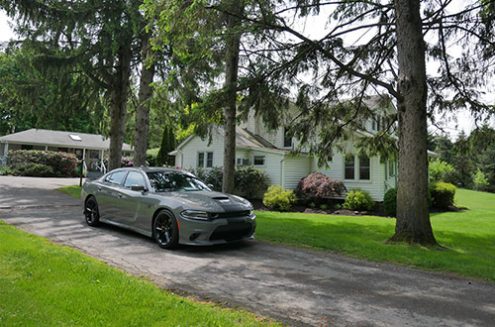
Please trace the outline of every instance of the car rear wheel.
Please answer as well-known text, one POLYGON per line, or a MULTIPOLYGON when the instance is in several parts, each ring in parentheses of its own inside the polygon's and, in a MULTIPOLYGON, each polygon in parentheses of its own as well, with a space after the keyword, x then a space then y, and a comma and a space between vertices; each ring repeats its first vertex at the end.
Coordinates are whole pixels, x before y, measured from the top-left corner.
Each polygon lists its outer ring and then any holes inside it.
POLYGON ((99 216, 98 205, 95 198, 92 196, 86 200, 85 205, 85 209, 84 211, 86 223, 90 226, 95 227, 99 225, 99 216))
POLYGON ((160 211, 154 220, 153 227, 153 237, 160 247, 166 249, 172 249, 178 246, 179 233, 176 219, 172 214, 166 211, 160 211))

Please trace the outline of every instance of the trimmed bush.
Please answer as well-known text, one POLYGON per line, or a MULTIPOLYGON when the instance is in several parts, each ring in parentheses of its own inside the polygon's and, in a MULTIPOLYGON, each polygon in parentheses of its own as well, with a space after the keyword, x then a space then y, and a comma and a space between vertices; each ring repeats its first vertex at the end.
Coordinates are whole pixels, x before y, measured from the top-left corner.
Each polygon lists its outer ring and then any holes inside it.
MULTIPOLYGON (((235 185, 234 194, 252 199, 261 199, 268 186, 269 179, 265 172, 251 167, 244 167, 246 168, 241 168, 235 171, 234 180, 235 178, 235 185)), ((198 178, 207 184, 211 184, 213 186, 213 190, 218 191, 222 191, 223 169, 218 167, 207 169, 199 168, 192 171, 198 178)))
POLYGON ((328 199, 342 196, 346 192, 346 188, 342 181, 334 180, 324 174, 318 172, 314 172, 303 178, 299 182, 296 189, 296 193, 301 200, 316 202, 321 202, 328 199))
POLYGON ((288 211, 294 204, 296 199, 293 190, 284 190, 281 186, 277 185, 271 185, 266 192, 263 197, 263 204, 267 207, 272 210, 281 211, 288 211))
POLYGON ((26 150, 18 150, 10 153, 9 158, 9 165, 14 175, 33 176, 56 177, 73 177, 76 173, 76 168, 78 160, 74 154, 50 151, 26 150))
POLYGON ((14 170, 14 174, 17 175, 23 176, 42 177, 50 177, 55 176, 54 172, 52 167, 43 164, 33 163, 25 163, 27 164, 18 165, 14 170))
POLYGON ((265 172, 255 168, 251 167, 244 167, 246 168, 241 168, 235 171, 235 189, 234 193, 240 196, 247 197, 253 199, 258 199, 262 198, 268 187, 268 177, 265 172))
POLYGON ((454 205, 454 199, 456 191, 456 188, 452 183, 438 182, 430 185, 430 193, 433 207, 439 209, 448 209, 449 207, 454 205))
POLYGON ((375 204, 371 197, 369 193, 362 190, 356 189, 349 192, 348 191, 343 207, 346 209, 360 211, 367 211, 372 210, 375 204))
POLYGON ((396 216, 397 208, 397 192, 396 188, 392 188, 392 189, 387 190, 387 192, 385 193, 383 202, 384 212, 387 216, 395 217, 396 216))
POLYGON ((10 168, 6 166, 2 166, 1 168, 0 166, 0 176, 4 176, 12 174, 12 172, 10 168))

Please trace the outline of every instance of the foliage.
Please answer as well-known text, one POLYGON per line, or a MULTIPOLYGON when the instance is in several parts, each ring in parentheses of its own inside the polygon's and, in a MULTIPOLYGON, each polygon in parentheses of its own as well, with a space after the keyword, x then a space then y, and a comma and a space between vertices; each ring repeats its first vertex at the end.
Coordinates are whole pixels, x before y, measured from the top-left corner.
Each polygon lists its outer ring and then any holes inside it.
POLYGON ((4 176, 12 174, 12 169, 7 166, 0 166, 0 176, 4 176))
POLYGON ((326 251, 335 252, 375 262, 389 262, 442 272, 452 272, 466 276, 481 278, 495 283, 495 260, 493 260, 493 241, 495 237, 495 219, 487 219, 487 217, 495 217, 495 194, 459 189, 456 195, 456 203, 470 209, 462 212, 444 212, 431 214, 432 224, 436 232, 436 238, 443 247, 441 252, 436 248, 386 243, 394 230, 395 219, 386 219, 374 216, 350 216, 297 213, 286 213, 262 211, 257 212, 257 227, 256 237, 260 240, 305 248, 310 247, 326 251))
POLYGON ((238 195, 252 199, 262 198, 264 194, 268 187, 269 181, 267 174, 263 171, 250 166, 240 168, 235 171, 235 184, 234 193, 238 195))
POLYGON ((396 216, 397 208, 397 189, 395 188, 391 188, 385 193, 383 202, 384 212, 387 216, 395 217, 396 216))
POLYGON ((16 151, 12 151, 9 155, 9 165, 15 175, 39 176, 71 177, 75 176, 77 163, 76 155, 62 152, 47 151, 29 150, 18 150, 16 151))
POLYGON ((174 133, 174 131, 171 126, 166 126, 163 131, 161 145, 156 160, 156 166, 175 166, 175 157, 168 154, 170 152, 174 150, 176 146, 176 139, 174 133))
POLYGON ((319 172, 314 172, 301 179, 298 184, 296 189, 296 193, 298 197, 308 201, 316 202, 320 202, 326 199, 342 196, 346 191, 345 184, 341 181, 332 180, 331 178, 324 174, 319 172))
MULTIPOLYGON (((234 194, 252 199, 257 199, 262 198, 268 186, 269 179, 265 172, 254 168, 255 167, 243 167, 235 171, 235 183, 234 194)), ((223 173, 223 169, 219 167, 209 168, 210 169, 198 168, 192 172, 201 180, 208 184, 213 186, 213 190, 218 191, 222 191, 223 173)))
POLYGON ((478 168, 476 172, 473 176, 473 186, 475 190, 477 190, 481 191, 486 189, 486 188, 489 184, 488 180, 485 174, 478 168))
POLYGON ((160 148, 153 148, 147 150, 147 161, 149 166, 154 167, 152 166, 157 166, 157 159, 158 153, 160 148))
POLYGON ((66 186, 58 188, 57 190, 68 195, 72 197, 72 198, 79 199, 81 198, 81 187, 78 185, 72 185, 70 186, 66 186))
POLYGON ((266 192, 263 197, 263 204, 270 209, 278 211, 288 211, 292 207, 296 200, 293 190, 284 190, 281 186, 277 185, 271 185, 266 192))
POLYGON ((363 190, 355 189, 347 193, 345 201, 343 205, 345 209, 360 211, 368 211, 372 210, 375 204, 369 193, 363 190))
POLYGON ((41 237, 29 234, 0 221, 0 288, 2 292, 1 317, 3 326, 27 326, 38 325, 55 326, 65 324, 83 326, 149 326, 153 325, 172 326, 250 326, 271 325, 272 321, 264 321, 250 313, 235 309, 226 309, 216 305, 182 297, 158 287, 146 279, 133 276, 121 270, 86 255, 70 247, 60 245, 41 237))
POLYGON ((455 171, 454 167, 450 164, 440 159, 437 159, 430 161, 428 169, 429 169, 429 177, 430 183, 439 182, 437 181, 452 182, 455 171))
POLYGON ((435 208, 444 210, 454 205, 454 199, 456 191, 456 186, 450 183, 441 182, 437 182, 430 186, 430 192, 432 200, 432 206, 435 208))

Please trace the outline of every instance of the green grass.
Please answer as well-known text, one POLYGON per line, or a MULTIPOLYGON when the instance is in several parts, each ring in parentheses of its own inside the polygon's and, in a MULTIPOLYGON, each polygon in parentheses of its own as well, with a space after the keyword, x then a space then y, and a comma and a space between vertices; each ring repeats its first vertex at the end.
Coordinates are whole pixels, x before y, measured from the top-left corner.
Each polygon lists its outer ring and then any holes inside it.
POLYGON ((373 261, 386 261, 439 271, 453 272, 462 275, 495 281, 495 194, 458 189, 456 196, 456 204, 469 209, 461 212, 451 212, 432 214, 431 220, 436 239, 445 249, 439 249, 401 244, 386 244, 386 240, 394 234, 395 219, 372 216, 347 216, 257 211, 257 239, 276 243, 327 250, 373 261))
POLYGON ((59 191, 79 200, 81 192, 81 187, 78 185, 73 185, 71 186, 65 186, 57 189, 59 190, 59 191))
POLYGON ((469 207, 467 211, 432 214, 432 226, 438 242, 445 248, 445 250, 400 244, 385 244, 386 240, 394 234, 395 219, 367 216, 341 216, 297 213, 257 212, 257 238, 261 240, 292 245, 328 250, 374 261, 387 261, 434 270, 454 272, 463 275, 495 281, 495 194, 458 189, 456 199, 457 205, 469 207))
POLYGON ((222 308, 213 304, 197 302, 162 290, 147 281, 129 275, 68 247, 56 245, 43 238, 25 233, 0 221, 0 326, 229 326, 233 325, 244 326, 269 325, 271 322, 257 318, 252 314, 242 311, 222 308))
POLYGON ((160 147, 155 147, 157 148, 152 148, 147 150, 146 153, 148 156, 152 156, 156 157, 157 156, 160 149, 160 147))

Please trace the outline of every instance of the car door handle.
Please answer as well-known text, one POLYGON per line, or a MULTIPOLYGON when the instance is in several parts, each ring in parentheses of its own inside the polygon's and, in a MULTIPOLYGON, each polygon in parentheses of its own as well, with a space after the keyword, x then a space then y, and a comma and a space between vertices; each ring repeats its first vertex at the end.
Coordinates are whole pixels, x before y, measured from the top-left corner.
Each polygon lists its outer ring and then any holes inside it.
POLYGON ((119 197, 117 198, 122 198, 125 196, 121 194, 116 195, 119 197))
POLYGON ((101 192, 102 188, 101 187, 97 187, 97 191, 100 192, 101 192))

